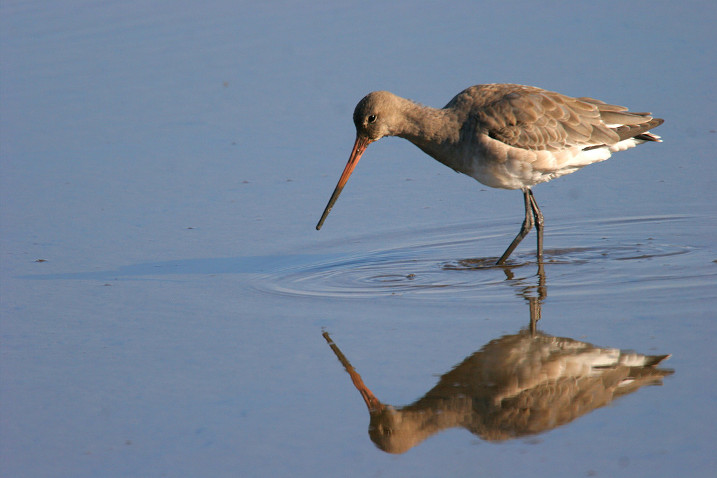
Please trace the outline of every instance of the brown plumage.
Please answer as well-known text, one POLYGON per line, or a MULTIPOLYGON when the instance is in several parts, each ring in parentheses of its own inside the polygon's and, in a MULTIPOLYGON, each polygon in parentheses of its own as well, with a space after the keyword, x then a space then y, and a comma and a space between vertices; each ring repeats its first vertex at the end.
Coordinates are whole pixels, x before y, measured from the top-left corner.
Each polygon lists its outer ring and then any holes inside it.
POLYGON ((421 398, 409 405, 398 407, 383 403, 374 395, 327 333, 322 334, 348 373, 367 406, 370 416, 369 435, 376 446, 389 453, 403 453, 433 435, 450 428, 463 428, 487 441, 501 441, 543 433, 566 424, 644 386, 661 385, 663 378, 674 372, 657 367, 670 355, 645 355, 613 348, 601 348, 582 341, 523 331, 493 340, 439 378, 438 383, 421 398))
POLYGON ((491 187, 523 190, 526 216, 520 232, 497 262, 502 265, 532 226, 536 224, 538 231, 538 261, 542 263, 542 215, 531 190, 532 186, 573 172, 589 164, 607 159, 614 152, 625 150, 647 141, 660 141, 660 137, 648 132, 664 122, 648 113, 634 113, 625 108, 587 97, 575 98, 535 87, 511 84, 474 85, 460 93, 441 109, 423 106, 385 91, 372 92, 359 102, 354 112, 357 137, 349 160, 317 226, 319 230, 369 143, 386 136, 397 136, 407 139, 438 161, 491 187))

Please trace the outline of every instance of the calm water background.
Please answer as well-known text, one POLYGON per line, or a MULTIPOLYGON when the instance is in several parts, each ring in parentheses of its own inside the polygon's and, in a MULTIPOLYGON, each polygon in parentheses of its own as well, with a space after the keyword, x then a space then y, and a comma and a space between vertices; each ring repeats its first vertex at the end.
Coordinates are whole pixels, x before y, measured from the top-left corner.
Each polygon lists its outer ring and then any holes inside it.
POLYGON ((1 323, 0 472, 7 477, 184 476, 711 476, 717 466, 716 312, 717 302, 717 203, 715 193, 717 6, 712 2, 576 3, 470 2, 68 2, 5 1, 0 8, 1 323), (553 431, 494 444, 459 428, 441 432, 402 455, 387 455, 369 441, 367 409, 321 334, 327 330, 380 400, 398 406, 420 399, 445 372, 491 341, 528 325, 528 298, 538 295, 533 234, 517 249, 511 270, 461 267, 462 260, 498 257, 520 226, 523 202, 518 192, 491 190, 444 167, 401 139, 387 139, 371 146, 321 232, 313 229, 347 159, 354 136, 351 114, 355 103, 370 90, 383 89, 438 107, 466 86, 492 81, 531 84, 577 96, 591 96, 665 118, 662 144, 648 144, 534 190, 546 217, 547 259, 541 329, 548 334, 647 354, 673 354, 665 366, 675 370, 659 387, 646 387, 553 431))

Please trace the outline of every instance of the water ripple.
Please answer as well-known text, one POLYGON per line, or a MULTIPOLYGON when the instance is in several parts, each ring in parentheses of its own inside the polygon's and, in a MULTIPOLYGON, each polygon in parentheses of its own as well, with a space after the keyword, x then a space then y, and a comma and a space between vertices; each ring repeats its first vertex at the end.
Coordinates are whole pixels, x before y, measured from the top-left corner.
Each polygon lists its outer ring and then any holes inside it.
MULTIPOLYGON (((434 230, 416 234, 415 230, 410 237, 385 236, 368 238, 365 242, 375 244, 393 244, 394 246, 339 256, 329 260, 287 266, 283 270, 264 275, 255 284, 259 289, 279 295, 346 298, 355 297, 380 297, 409 294, 424 297, 435 297, 442 294, 464 294, 468 291, 479 289, 484 293, 514 276, 523 274, 529 277, 535 274, 535 253, 529 248, 512 256, 507 266, 495 266, 497 257, 455 259, 475 248, 476 237, 469 231, 451 231, 450 237, 434 230), (425 242, 417 244, 413 241, 420 236, 425 242)), ((595 287, 595 280, 611 281, 598 272, 609 264, 615 264, 619 261, 639 261, 654 264, 655 260, 690 253, 690 247, 658 244, 651 239, 643 243, 617 244, 610 241, 588 247, 546 249, 544 260, 550 276, 560 282, 560 272, 554 270, 554 266, 569 264, 578 265, 593 264, 595 271, 582 271, 590 275, 591 287, 595 287)), ((580 236, 579 229, 566 228, 553 234, 551 238, 556 242, 574 243, 585 242, 585 236, 580 236)), ((643 266, 634 271, 636 277, 650 275, 644 268, 654 269, 655 265, 643 266)), ((606 227, 633 222, 628 220, 613 221, 603 223, 606 227)), ((575 272, 564 271, 571 276, 575 272)))

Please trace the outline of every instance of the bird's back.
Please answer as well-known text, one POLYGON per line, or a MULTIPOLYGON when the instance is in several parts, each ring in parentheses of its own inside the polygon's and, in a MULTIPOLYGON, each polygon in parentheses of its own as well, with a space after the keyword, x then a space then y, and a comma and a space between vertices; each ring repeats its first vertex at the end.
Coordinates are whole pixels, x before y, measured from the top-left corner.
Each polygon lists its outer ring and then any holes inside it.
POLYGON ((462 127, 460 150, 452 153, 455 168, 492 187, 515 189, 531 186, 575 171, 583 166, 607 159, 613 152, 625 150, 646 141, 659 141, 659 137, 648 131, 664 121, 647 113, 632 113, 625 107, 610 104, 588 97, 575 98, 535 87, 512 84, 488 84, 470 87, 457 95, 443 108, 456 114, 462 127))

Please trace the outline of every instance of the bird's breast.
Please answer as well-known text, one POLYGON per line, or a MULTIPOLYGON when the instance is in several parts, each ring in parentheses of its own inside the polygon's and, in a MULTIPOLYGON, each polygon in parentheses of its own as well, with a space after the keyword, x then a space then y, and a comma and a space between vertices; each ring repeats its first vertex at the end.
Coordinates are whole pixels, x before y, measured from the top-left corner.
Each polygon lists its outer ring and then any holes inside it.
POLYGON ((463 141, 455 143, 447 143, 439 148, 422 149, 440 162, 461 173, 465 174, 490 187, 505 189, 520 189, 536 185, 576 171, 584 166, 607 159, 610 155, 609 148, 598 148, 586 151, 579 147, 566 148, 558 151, 542 150, 531 150, 514 147, 491 138, 482 134, 473 141, 463 141))
POLYGON ((434 159, 462 174, 469 176, 489 187, 507 189, 519 189, 545 181, 542 174, 534 170, 533 165, 537 158, 536 152, 516 149, 504 144, 497 144, 493 145, 485 141, 464 141, 424 144, 415 143, 417 146, 434 159))

